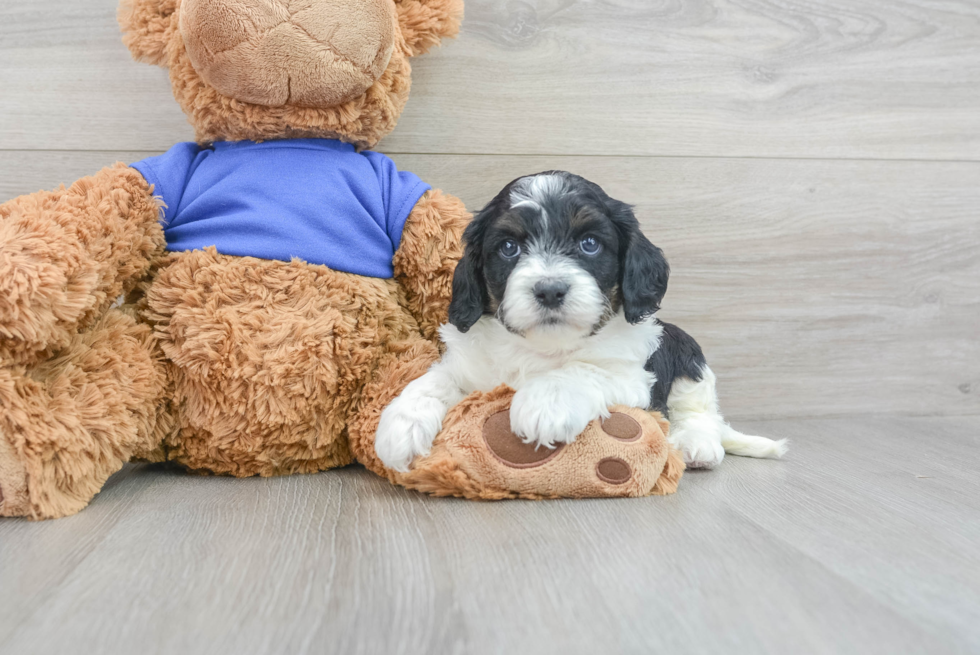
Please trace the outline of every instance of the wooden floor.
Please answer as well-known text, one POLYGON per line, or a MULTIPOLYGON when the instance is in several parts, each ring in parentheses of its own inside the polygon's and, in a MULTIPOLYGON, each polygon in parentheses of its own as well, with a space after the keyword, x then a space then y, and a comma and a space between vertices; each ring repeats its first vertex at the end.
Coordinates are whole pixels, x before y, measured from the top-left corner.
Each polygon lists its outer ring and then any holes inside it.
MULTIPOLYGON (((414 62, 413 94, 398 127, 381 145, 398 163, 477 208, 517 175, 558 167, 581 173, 636 207, 646 232, 666 251, 673 273, 663 312, 701 340, 720 381, 723 408, 738 427, 793 439, 789 460, 769 463, 731 458, 716 471, 689 473, 674 497, 623 501, 473 503, 430 499, 389 485, 358 468, 275 480, 202 479, 154 467, 127 467, 80 516, 41 524, 0 520, 0 653, 611 653, 615 652, 980 653, 980 14, 978 0, 468 0, 464 31, 455 42, 414 62)), ((0 2, 0 200, 66 183, 115 161, 137 161, 193 136, 161 70, 133 63, 119 40, 114 0, 0 2)))
POLYGON ((0 522, 0 653, 25 653, 674 653, 976 653, 980 644, 980 418, 878 418, 796 419, 741 423, 741 427, 793 439, 793 453, 783 463, 731 458, 713 472, 690 472, 672 497, 622 500, 481 503, 429 498, 388 484, 361 468, 276 479, 203 479, 156 467, 134 466, 119 473, 86 511, 74 517, 40 524, 17 521, 0 522))

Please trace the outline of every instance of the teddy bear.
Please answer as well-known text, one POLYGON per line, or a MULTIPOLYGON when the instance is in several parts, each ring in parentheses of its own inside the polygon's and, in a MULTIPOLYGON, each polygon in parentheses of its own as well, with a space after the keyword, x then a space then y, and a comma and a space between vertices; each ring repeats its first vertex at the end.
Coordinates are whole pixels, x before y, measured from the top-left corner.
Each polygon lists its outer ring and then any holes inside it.
POLYGON ((431 187, 372 148, 393 129, 409 95, 411 59, 457 33, 462 15, 462 0, 124 0, 118 11, 125 42, 135 59, 167 68, 174 96, 195 129, 195 140, 134 164, 116 163, 67 187, 21 196, 0 205, 0 515, 44 519, 70 515, 86 507, 111 474, 130 461, 171 462, 192 471, 241 477, 317 472, 358 461, 393 482, 431 494, 481 498, 642 495, 674 492, 684 464, 666 442, 667 423, 659 415, 624 407, 593 423, 576 441, 546 453, 529 447, 510 432, 506 409, 514 392, 505 388, 473 395, 451 410, 431 451, 404 474, 386 469, 373 452, 373 437, 382 409, 439 356, 438 326, 445 321, 463 230, 470 217, 461 200, 431 187))

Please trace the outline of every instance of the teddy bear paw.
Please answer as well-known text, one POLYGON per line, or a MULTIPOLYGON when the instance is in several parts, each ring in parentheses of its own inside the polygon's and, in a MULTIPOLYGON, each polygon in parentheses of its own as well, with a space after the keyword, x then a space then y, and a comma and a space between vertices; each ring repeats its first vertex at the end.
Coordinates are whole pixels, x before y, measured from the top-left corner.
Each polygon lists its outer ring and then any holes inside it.
MULTIPOLYGON (((575 465, 574 470, 606 485, 620 486, 625 484, 634 478, 636 472, 627 459, 634 443, 638 444, 643 434, 643 427, 632 417, 622 412, 612 412, 608 418, 597 421, 600 444, 595 444, 584 453, 577 453, 576 460, 583 454, 595 464, 585 466, 575 465)), ((557 443, 551 448, 541 448, 537 443, 525 440, 513 430, 508 412, 504 411, 491 415, 484 425, 483 435, 488 449, 498 462, 511 469, 529 469, 544 466, 559 456, 574 440, 564 443, 557 443)))

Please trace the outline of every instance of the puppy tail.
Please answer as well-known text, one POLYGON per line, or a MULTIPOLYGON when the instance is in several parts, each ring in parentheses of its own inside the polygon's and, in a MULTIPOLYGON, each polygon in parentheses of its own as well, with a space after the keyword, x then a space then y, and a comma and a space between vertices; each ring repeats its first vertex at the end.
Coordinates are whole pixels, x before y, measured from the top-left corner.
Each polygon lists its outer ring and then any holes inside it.
POLYGON ((774 440, 760 436, 744 435, 725 423, 721 436, 722 446, 726 453, 741 456, 760 458, 781 458, 788 450, 788 439, 774 440))

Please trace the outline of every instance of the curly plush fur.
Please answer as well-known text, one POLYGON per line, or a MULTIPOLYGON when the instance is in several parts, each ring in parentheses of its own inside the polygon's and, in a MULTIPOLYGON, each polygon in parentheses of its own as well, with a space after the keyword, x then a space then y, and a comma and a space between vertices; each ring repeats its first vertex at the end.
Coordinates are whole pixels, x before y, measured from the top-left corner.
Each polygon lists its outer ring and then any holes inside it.
POLYGON ((437 328, 445 322, 452 293, 452 279, 456 264, 462 255, 462 233, 471 218, 460 199, 436 190, 424 195, 417 204, 402 236, 402 243, 393 260, 395 276, 407 294, 403 303, 418 322, 426 338, 438 341, 437 328))
POLYGON ((368 373, 375 367, 393 330, 417 330, 414 320, 396 302, 393 282, 334 271, 324 266, 310 266, 298 260, 286 262, 224 256, 210 249, 171 255, 173 261, 159 275, 147 295, 147 318, 154 323, 163 352, 174 367, 174 398, 180 408, 178 433, 167 440, 168 458, 190 467, 237 475, 266 475, 316 471, 350 463, 352 459, 344 431, 353 400, 368 373))
MULTIPOLYGON (((364 401, 363 387, 376 369, 408 347, 438 356, 431 339, 446 313, 452 271, 460 255, 459 236, 469 217, 460 201, 438 191, 427 192, 409 216, 395 260, 396 278, 387 280, 362 277, 304 263, 224 256, 212 249, 166 254, 158 202, 139 171, 118 163, 65 188, 15 198, 0 207, 0 515, 48 518, 72 514, 85 506, 111 474, 128 460, 173 461, 192 469, 241 476, 318 471, 352 462, 348 418, 364 401), (113 306, 124 295, 127 304, 113 306)), ((309 137, 336 138, 368 148, 393 128, 409 94, 410 58, 456 32, 463 5, 459 0, 404 0, 395 4, 399 21, 394 50, 385 71, 362 96, 333 107, 259 106, 222 96, 194 71, 179 31, 180 0, 123 0, 118 16, 134 58, 168 67, 176 99, 186 111, 200 141, 309 137)))
POLYGON ((83 508, 111 474, 137 453, 150 449, 155 435, 156 410, 166 387, 166 372, 149 327, 123 311, 112 309, 99 318, 88 330, 74 334, 56 356, 30 366, 5 366, 0 371, 0 432, 7 457, 0 456, 8 471, 1 471, 5 496, 0 515, 23 515, 34 519, 66 516, 83 508))
POLYGON ((393 129, 408 98, 411 83, 409 57, 425 52, 442 39, 457 34, 462 16, 463 0, 402 0, 395 4, 400 26, 395 49, 383 74, 362 96, 332 107, 313 108, 288 105, 273 107, 249 104, 222 95, 203 81, 192 65, 183 40, 179 38, 178 12, 180 0, 123 0, 118 16, 125 35, 124 40, 137 59, 168 68, 175 97, 195 129, 197 142, 205 143, 220 140, 291 138, 307 137, 338 138, 364 148, 373 147, 393 129))
MULTIPOLYGON (((76 313, 73 325, 22 300, 17 311, 43 318, 29 325, 45 339, 8 340, 0 375, 0 515, 54 518, 81 510, 111 474, 129 459, 176 462, 192 469, 241 476, 313 472, 351 463, 353 457, 347 435, 349 418, 366 405, 365 381, 408 351, 423 353, 426 367, 439 355, 436 346, 422 336, 416 316, 433 328, 445 315, 449 283, 431 274, 452 271, 459 256, 459 242, 445 235, 460 231, 469 218, 459 201, 436 191, 425 194, 409 217, 399 253, 396 280, 368 278, 308 264, 219 255, 214 249, 163 254, 162 243, 133 236, 157 231, 156 207, 146 185, 116 212, 99 212, 104 194, 87 194, 94 207, 76 199, 76 215, 110 217, 104 233, 130 235, 124 275, 108 276, 109 267, 88 265, 103 272, 76 293, 76 304, 90 310, 76 313), (108 293, 130 291, 127 306, 109 309, 108 293), (154 213, 141 232, 127 206, 142 216, 149 205, 154 213), (425 253, 424 259, 412 264, 411 252, 425 253), (36 355, 46 349, 55 353, 47 358, 36 355)), ((36 255, 22 268, 29 279, 41 279, 52 261, 36 255)), ((18 241, 0 242, 0 257, 24 252, 18 241)), ((82 250, 75 260, 94 260, 93 252, 82 250)), ((49 292, 26 297, 48 300, 58 283, 49 292)), ((24 197, 7 203, 23 207, 24 197)), ((26 287, 48 289, 35 282, 26 287)))
POLYGON ((65 347, 77 331, 92 325, 119 295, 129 292, 164 249, 164 234, 159 222, 159 209, 144 178, 132 168, 120 163, 77 181, 70 187, 18 197, 0 206, 0 361, 24 364, 44 358, 65 347))
MULTIPOLYGON (((0 516, 60 517, 82 510, 112 473, 129 460, 171 461, 197 471, 244 476, 321 471, 357 460, 397 483, 435 494, 485 498, 664 493, 672 491, 681 470, 654 417, 638 418, 646 427, 645 439, 619 446, 597 432, 565 457, 567 475, 546 468, 528 477, 541 489, 499 482, 511 474, 477 453, 480 416, 508 398, 507 393, 469 399, 451 414, 460 421, 452 437, 422 466, 406 476, 386 470, 373 453, 374 432, 384 405, 439 357, 437 327, 446 320, 454 270, 461 255, 461 234, 470 217, 460 200, 436 190, 426 192, 410 213, 393 261, 394 279, 367 278, 293 260, 288 262, 222 255, 212 249, 167 254, 154 192, 136 170, 119 163, 65 188, 23 196, 0 205, 0 516), (639 477, 620 487, 595 485, 592 459, 613 450, 627 460, 641 452, 649 456, 633 461, 639 477)), ((410 59, 457 31, 462 10, 461 0, 394 0, 399 29, 388 66, 362 96, 331 107, 261 106, 222 96, 194 71, 180 32, 180 0, 123 0, 118 16, 134 58, 168 67, 175 94, 201 141, 305 137, 338 138, 361 147, 372 147, 393 127, 409 95, 410 59)))

